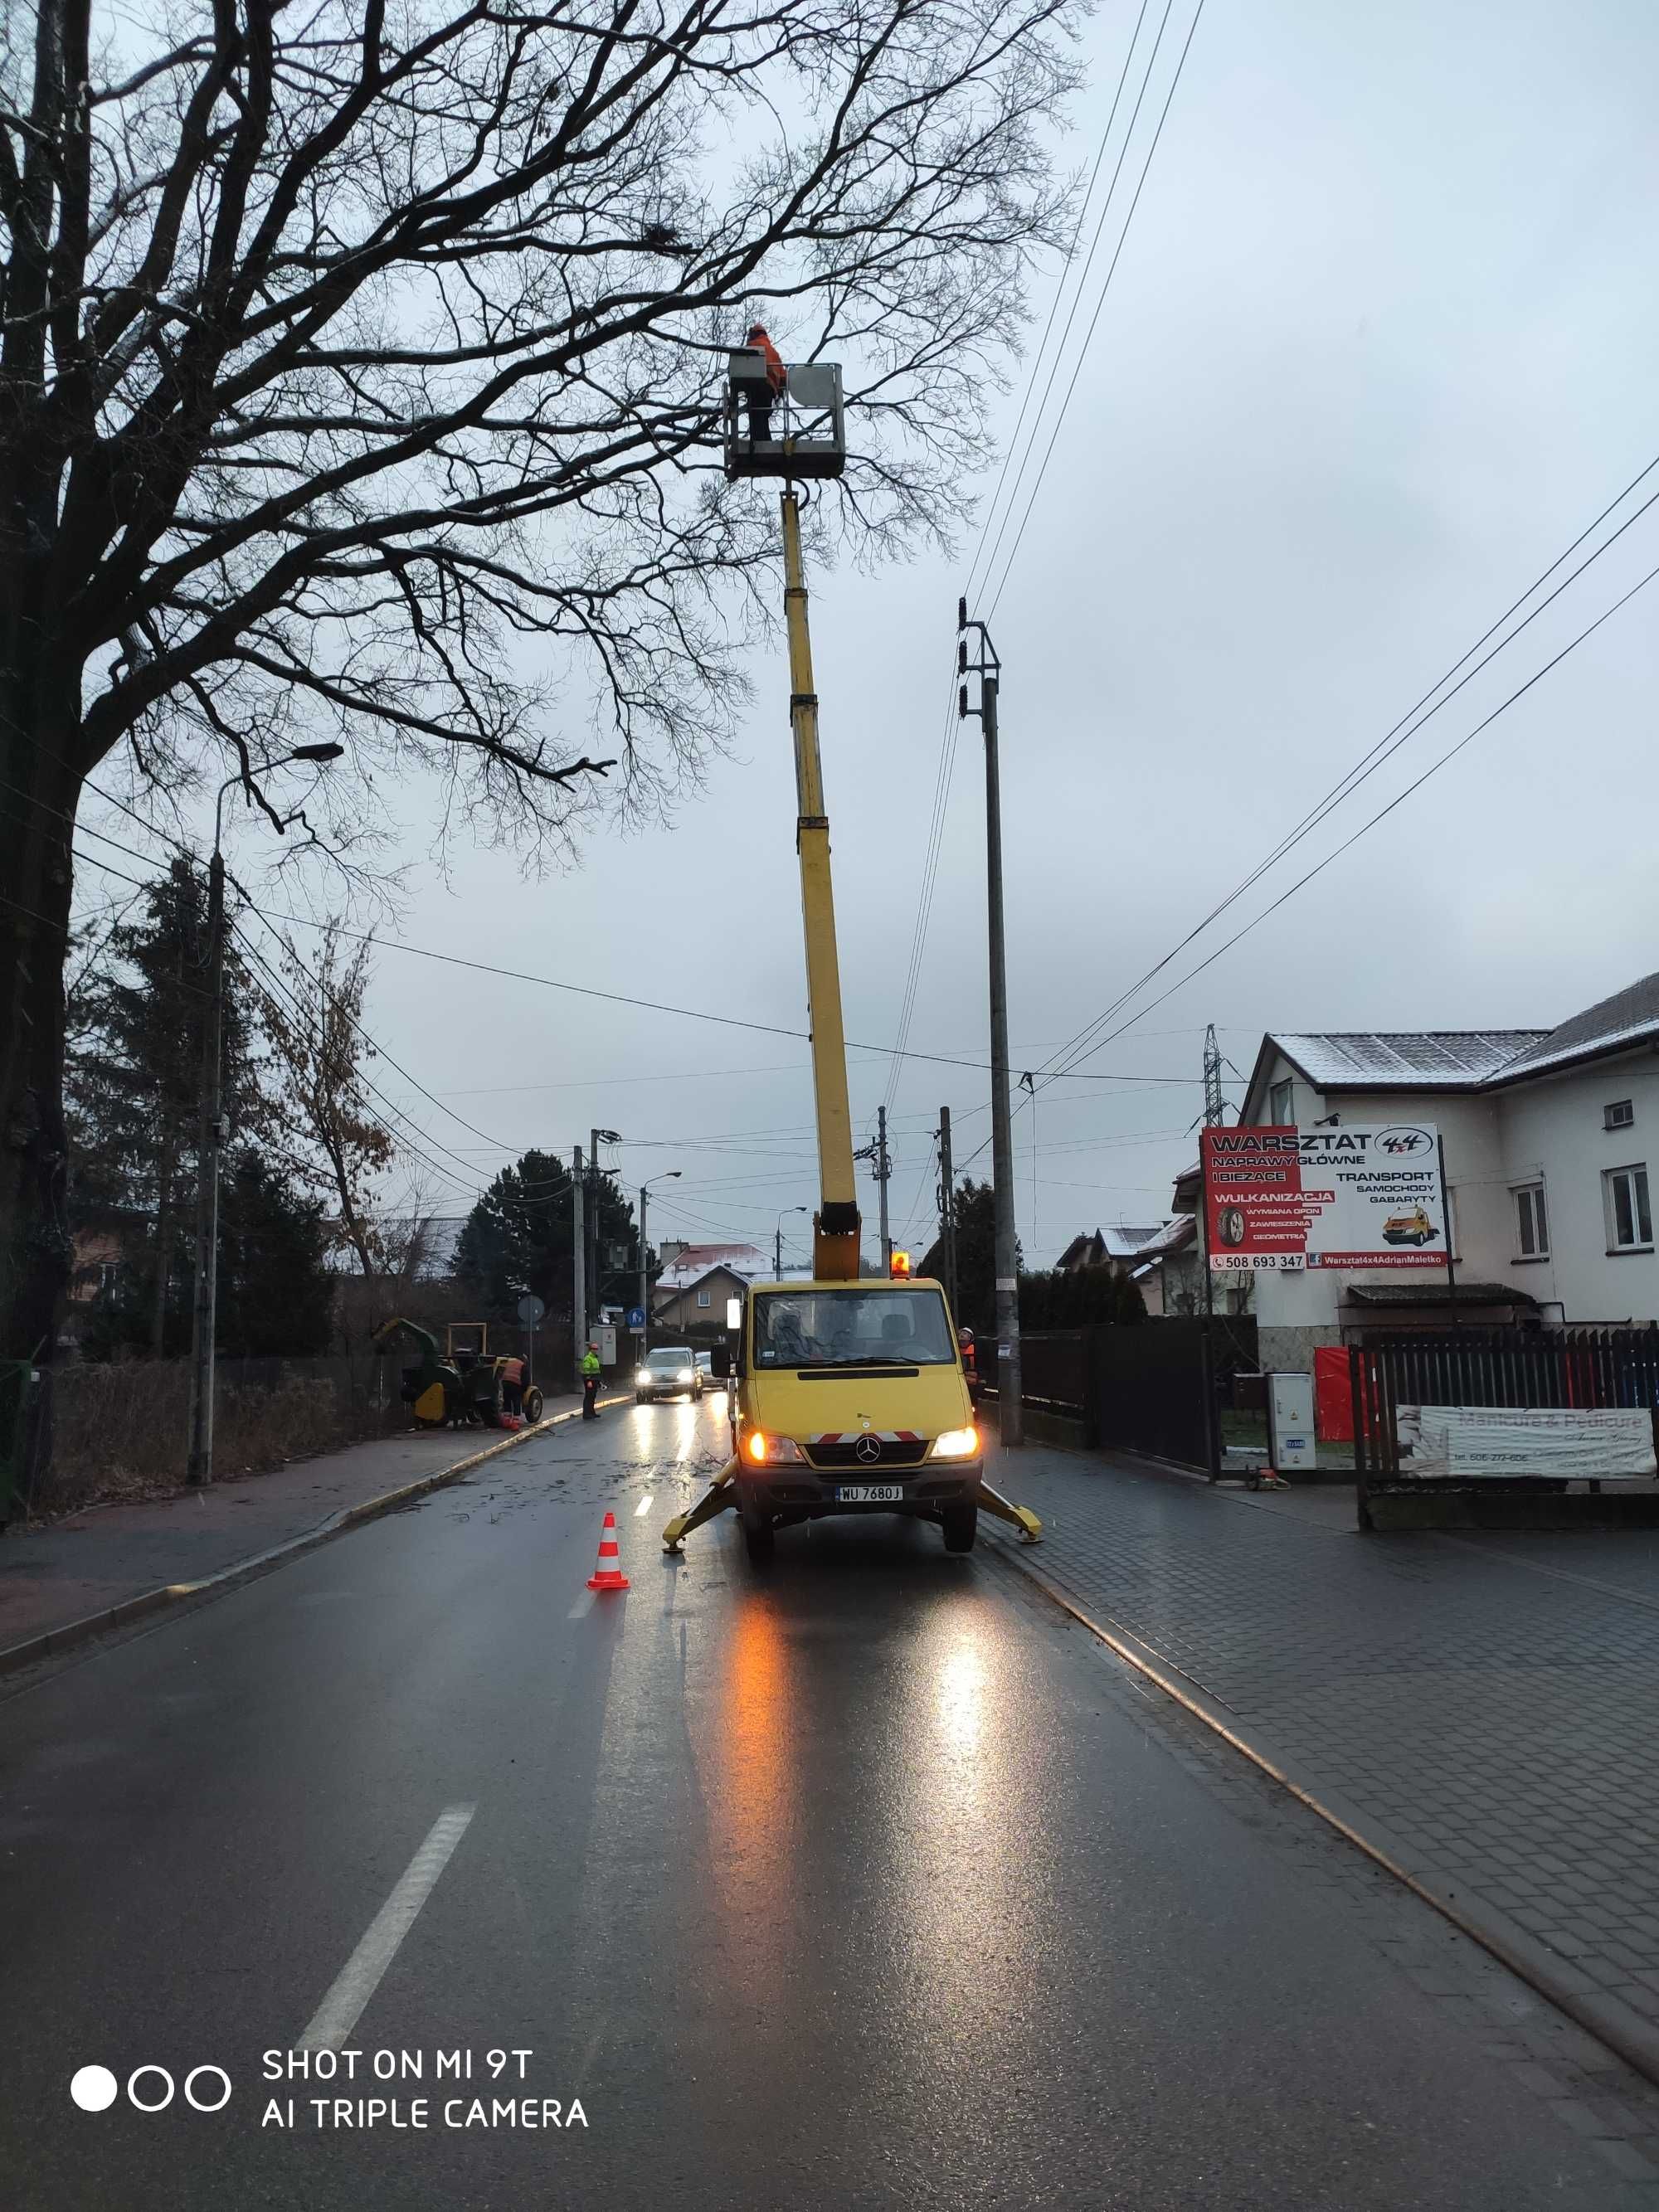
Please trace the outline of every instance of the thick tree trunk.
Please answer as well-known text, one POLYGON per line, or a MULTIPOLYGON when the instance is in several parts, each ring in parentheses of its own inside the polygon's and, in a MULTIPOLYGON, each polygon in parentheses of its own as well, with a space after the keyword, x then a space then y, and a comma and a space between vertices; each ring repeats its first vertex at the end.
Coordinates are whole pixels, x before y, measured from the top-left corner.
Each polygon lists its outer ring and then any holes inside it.
POLYGON ((73 764, 79 748, 79 673, 42 653, 32 666, 27 650, 0 670, 0 847, 8 859, 0 895, 0 1357, 50 1364, 72 1257, 67 1213, 66 1137, 63 1105, 64 1037, 64 975, 72 884, 72 822, 81 778, 73 764))

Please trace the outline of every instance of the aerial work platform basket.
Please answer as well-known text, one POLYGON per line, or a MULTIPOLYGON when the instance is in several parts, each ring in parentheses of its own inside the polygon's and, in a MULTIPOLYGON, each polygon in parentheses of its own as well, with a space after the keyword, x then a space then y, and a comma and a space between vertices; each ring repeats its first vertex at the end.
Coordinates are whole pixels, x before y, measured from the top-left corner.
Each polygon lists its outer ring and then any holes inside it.
POLYGON ((796 479, 834 477, 844 472, 846 454, 841 368, 837 363, 817 362, 787 365, 782 391, 775 391, 769 380, 766 358, 757 349, 736 349, 730 353, 724 411, 724 465, 727 479, 763 477, 796 479), (769 410, 769 436, 753 435, 754 402, 769 410))

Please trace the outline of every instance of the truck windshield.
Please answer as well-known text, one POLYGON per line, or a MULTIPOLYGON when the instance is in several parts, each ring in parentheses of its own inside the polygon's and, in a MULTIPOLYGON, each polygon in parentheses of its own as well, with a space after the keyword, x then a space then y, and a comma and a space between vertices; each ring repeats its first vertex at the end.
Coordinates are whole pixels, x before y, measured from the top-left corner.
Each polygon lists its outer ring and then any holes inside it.
POLYGON ((942 1297, 936 1290, 898 1290, 882 1287, 760 1294, 755 1298, 755 1358, 757 1368, 953 1364, 956 1352, 942 1297))

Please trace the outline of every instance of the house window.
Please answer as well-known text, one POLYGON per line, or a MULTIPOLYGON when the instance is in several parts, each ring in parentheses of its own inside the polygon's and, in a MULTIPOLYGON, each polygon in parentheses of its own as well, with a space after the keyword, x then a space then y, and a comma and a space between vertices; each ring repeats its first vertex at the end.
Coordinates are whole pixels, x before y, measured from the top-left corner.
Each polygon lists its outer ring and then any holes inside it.
POLYGON ((696 1306, 701 1309, 709 1308, 711 1303, 711 1293, 706 1290, 699 1290, 696 1294, 696 1306))
POLYGON ((1518 1255, 1524 1259, 1541 1259, 1549 1256, 1549 1242, 1544 1187, 1540 1184, 1515 1189, 1513 1194, 1516 1206, 1518 1255))
POLYGON ((1609 1131, 1633 1127, 1633 1101, 1627 1099, 1607 1103, 1604 1108, 1604 1127, 1609 1131))
POLYGON ((1602 1176, 1608 1249, 1612 1252, 1651 1249, 1653 1241, 1647 1171, 1644 1164, 1607 1170, 1602 1176))
POLYGON ((1272 1085, 1269 1096, 1269 1123, 1277 1126, 1291 1126, 1294 1121, 1293 1079, 1287 1079, 1272 1085))

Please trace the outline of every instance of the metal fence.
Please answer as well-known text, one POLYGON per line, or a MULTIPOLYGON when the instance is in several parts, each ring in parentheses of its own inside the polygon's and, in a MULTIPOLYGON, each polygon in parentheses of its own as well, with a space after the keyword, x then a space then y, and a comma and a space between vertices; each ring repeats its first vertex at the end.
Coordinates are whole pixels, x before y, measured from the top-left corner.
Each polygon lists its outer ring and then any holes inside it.
POLYGON ((1357 1471, 1362 1481, 1401 1477, 1397 1418, 1401 1405, 1582 1409, 1659 1407, 1659 1327, 1643 1329, 1588 1328, 1545 1332, 1509 1328, 1449 1330, 1422 1334, 1382 1331, 1369 1333, 1350 1352, 1357 1471))
MULTIPOLYGON (((1232 1376, 1257 1366, 1256 1323, 1249 1316, 1215 1319, 1207 1363, 1202 1317, 1169 1317, 1135 1325, 1100 1325, 1066 1331, 1021 1334, 1022 1400, 1026 1406, 1078 1420, 1086 1446, 1123 1449, 1200 1468, 1209 1464, 1213 1407, 1231 1390, 1232 1376)), ((994 1344, 980 1339, 989 1384, 995 1385, 994 1344)))

